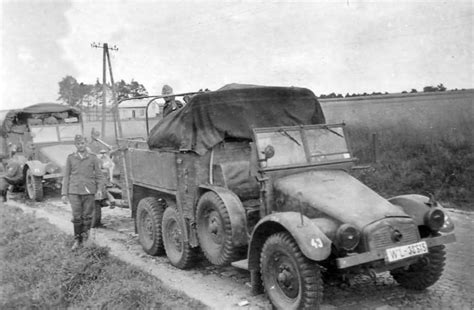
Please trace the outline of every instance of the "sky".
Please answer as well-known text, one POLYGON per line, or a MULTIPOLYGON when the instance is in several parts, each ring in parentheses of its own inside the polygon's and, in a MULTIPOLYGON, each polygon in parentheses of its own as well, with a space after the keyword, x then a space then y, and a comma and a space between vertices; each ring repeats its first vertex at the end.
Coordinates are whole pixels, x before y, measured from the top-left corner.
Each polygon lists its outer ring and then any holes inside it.
POLYGON ((176 93, 207 89, 215 90, 229 83, 238 83, 280 86, 297 86, 310 88, 315 94, 379 92, 394 93, 442 83, 449 89, 474 88, 473 32, 474 10, 472 1, 330 1, 221 1, 71 0, 1 0, 1 83, 0 110, 22 107, 41 102, 55 102, 59 96, 58 82, 69 74, 85 84, 94 84, 97 79, 102 80, 102 49, 91 47, 91 43, 105 43, 117 47, 119 51, 110 51, 114 79, 129 82, 133 79, 144 85, 150 94, 160 94, 163 83, 171 85, 176 93))

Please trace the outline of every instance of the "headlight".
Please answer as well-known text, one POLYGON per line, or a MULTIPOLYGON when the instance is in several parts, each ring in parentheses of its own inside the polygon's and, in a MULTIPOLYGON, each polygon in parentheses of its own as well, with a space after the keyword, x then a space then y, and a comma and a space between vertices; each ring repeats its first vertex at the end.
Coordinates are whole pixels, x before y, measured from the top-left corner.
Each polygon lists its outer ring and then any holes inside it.
POLYGON ((447 213, 445 213, 445 217, 443 226, 441 227, 440 232, 447 233, 452 232, 454 229, 454 224, 451 219, 447 213))
POLYGON ((352 225, 348 224, 342 224, 338 229, 336 233, 336 246, 343 249, 347 250, 351 250, 355 248, 358 244, 360 240, 360 233, 358 229, 352 225))
POLYGON ((53 164, 49 163, 50 164, 47 164, 46 168, 46 172, 50 174, 57 172, 59 169, 58 167, 53 164))
POLYGON ((424 224, 429 227, 432 231, 439 231, 443 226, 445 222, 445 216, 444 212, 440 209, 436 208, 433 208, 425 214, 424 220, 424 224))

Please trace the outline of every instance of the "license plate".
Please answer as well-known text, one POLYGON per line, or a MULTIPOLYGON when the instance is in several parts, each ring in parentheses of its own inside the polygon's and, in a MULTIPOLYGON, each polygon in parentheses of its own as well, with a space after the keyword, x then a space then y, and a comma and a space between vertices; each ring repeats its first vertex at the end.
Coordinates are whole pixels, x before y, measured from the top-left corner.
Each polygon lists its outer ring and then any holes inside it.
POLYGON ((386 261, 393 262, 407 258, 423 254, 428 253, 428 249, 427 245, 425 241, 422 241, 417 243, 401 246, 393 248, 386 249, 386 261))

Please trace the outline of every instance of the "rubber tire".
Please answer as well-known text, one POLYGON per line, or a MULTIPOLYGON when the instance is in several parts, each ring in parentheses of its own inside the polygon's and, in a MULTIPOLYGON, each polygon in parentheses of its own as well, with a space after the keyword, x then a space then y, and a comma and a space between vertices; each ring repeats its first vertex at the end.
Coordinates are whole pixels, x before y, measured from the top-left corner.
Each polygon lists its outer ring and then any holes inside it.
POLYGON ((137 213, 136 218, 139 241, 144 251, 148 254, 153 256, 162 255, 165 253, 163 244, 162 233, 162 227, 161 229, 164 207, 155 197, 147 197, 140 200, 137 207, 137 213))
POLYGON ((230 264, 233 260, 238 249, 233 245, 232 238, 232 230, 230 216, 224 203, 216 193, 209 191, 202 195, 199 200, 196 213, 197 233, 201 249, 208 261, 213 264, 221 266, 230 264), (210 229, 211 221, 214 225, 214 227, 210 229), (213 228, 213 232, 209 231, 213 228))
POLYGON ((163 242, 166 254, 172 265, 180 269, 186 269, 191 267, 195 264, 196 258, 196 250, 192 248, 186 240, 185 242, 184 234, 185 230, 183 228, 180 220, 178 211, 173 207, 168 207, 164 212, 163 217, 162 228, 163 242))
POLYGON ((323 283, 320 268, 318 264, 304 256, 292 236, 286 232, 280 232, 270 236, 265 242, 261 252, 260 263, 262 281, 266 295, 275 308, 280 309, 319 309, 323 296, 323 283), (292 284, 297 284, 298 288, 295 290, 288 289, 286 294, 278 280, 279 276, 284 276, 281 271, 284 266, 287 274, 296 276, 292 284))
POLYGON ((101 221, 101 217, 102 213, 101 211, 102 207, 101 201, 97 201, 96 199, 92 216, 92 221, 91 226, 92 228, 96 228, 100 225, 101 221))
POLYGON ((390 272, 394 279, 404 288, 414 290, 423 290, 437 282, 441 276, 444 268, 446 254, 444 245, 429 248, 429 252, 425 255, 429 260, 428 264, 423 263, 421 260, 409 266, 408 269, 403 268, 398 268, 391 271, 390 272))
POLYGON ((26 173, 25 186, 25 191, 28 198, 34 201, 41 201, 43 198, 43 192, 42 177, 32 175, 31 169, 27 169, 26 173))

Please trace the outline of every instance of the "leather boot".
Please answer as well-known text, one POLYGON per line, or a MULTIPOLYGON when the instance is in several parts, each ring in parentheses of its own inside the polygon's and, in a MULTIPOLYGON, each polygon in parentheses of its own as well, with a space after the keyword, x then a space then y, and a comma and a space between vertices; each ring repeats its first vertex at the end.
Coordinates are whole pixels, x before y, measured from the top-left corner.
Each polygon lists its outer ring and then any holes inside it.
POLYGON ((89 234, 90 236, 91 221, 89 220, 85 220, 82 227, 82 238, 83 242, 88 244, 90 243, 89 234))
POLYGON ((83 242, 82 235, 82 223, 73 223, 74 231, 74 238, 75 240, 73 245, 71 249, 74 250, 76 250, 82 246, 82 240, 83 242))

